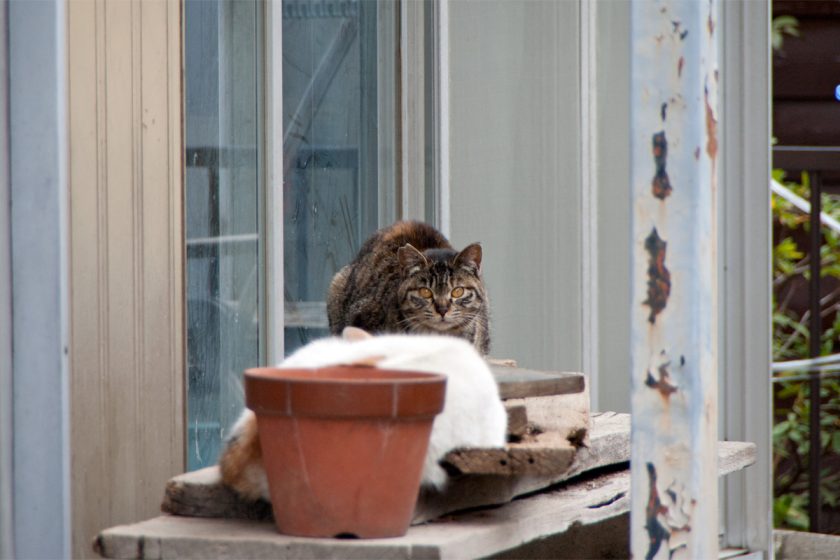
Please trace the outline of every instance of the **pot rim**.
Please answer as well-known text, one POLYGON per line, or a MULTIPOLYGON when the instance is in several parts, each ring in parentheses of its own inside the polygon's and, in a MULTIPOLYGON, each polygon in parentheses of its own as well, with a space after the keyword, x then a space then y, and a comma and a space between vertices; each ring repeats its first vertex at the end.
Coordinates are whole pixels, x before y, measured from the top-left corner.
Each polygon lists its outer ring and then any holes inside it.
POLYGON ((399 384, 436 383, 447 378, 443 374, 410 370, 401 370, 362 365, 339 365, 309 368, 285 368, 277 366, 268 366, 245 369, 244 376, 256 379, 286 383, 310 383, 315 384, 346 383, 356 385, 368 385, 381 384, 386 385, 399 384), (327 377, 327 373, 332 371, 343 372, 357 372, 346 377, 327 377), (358 374, 359 370, 374 372, 374 378, 358 374), (324 373, 323 377, 312 375, 324 373))
POLYGON ((330 418, 430 418, 441 412, 444 406, 447 376, 435 373, 383 369, 366 366, 331 366, 322 368, 251 368, 245 372, 245 404, 257 414, 330 418))

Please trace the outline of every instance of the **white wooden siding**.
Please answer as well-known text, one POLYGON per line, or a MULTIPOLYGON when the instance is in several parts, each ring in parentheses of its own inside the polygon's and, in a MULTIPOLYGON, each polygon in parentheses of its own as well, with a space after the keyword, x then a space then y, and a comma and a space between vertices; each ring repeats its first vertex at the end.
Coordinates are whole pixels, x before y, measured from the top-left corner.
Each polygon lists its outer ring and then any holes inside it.
POLYGON ((158 514, 161 489, 168 478, 184 470, 183 393, 184 389, 181 89, 181 7, 179 2, 113 2, 83 0, 68 3, 69 119, 70 132, 72 385, 71 390, 72 468, 74 557, 92 556, 91 539, 102 528, 158 514))

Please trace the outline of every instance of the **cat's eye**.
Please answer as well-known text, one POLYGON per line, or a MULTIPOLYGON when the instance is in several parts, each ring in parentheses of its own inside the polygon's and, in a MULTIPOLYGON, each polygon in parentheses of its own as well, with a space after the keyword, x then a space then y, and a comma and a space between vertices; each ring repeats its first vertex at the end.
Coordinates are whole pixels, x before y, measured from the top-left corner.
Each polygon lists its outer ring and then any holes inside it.
POLYGON ((430 299, 434 296, 433 295, 432 291, 428 288, 424 287, 419 289, 419 293, 423 298, 430 299))
POLYGON ((451 296, 454 298, 459 298, 463 296, 465 291, 463 287, 455 287, 451 292, 451 296))

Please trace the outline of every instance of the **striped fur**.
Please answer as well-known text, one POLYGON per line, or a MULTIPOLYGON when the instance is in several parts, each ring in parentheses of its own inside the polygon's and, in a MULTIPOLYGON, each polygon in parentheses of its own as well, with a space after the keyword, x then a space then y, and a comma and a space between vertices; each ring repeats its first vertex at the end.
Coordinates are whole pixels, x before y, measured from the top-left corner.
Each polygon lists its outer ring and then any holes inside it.
POLYGON ((327 307, 331 331, 337 335, 347 326, 358 327, 373 333, 402 333, 445 334, 467 339, 485 356, 489 350, 489 303, 481 274, 482 251, 479 244, 472 244, 459 252, 454 250, 445 237, 431 226, 420 222, 408 221, 396 223, 373 234, 363 245, 357 257, 334 276, 328 293, 327 307))

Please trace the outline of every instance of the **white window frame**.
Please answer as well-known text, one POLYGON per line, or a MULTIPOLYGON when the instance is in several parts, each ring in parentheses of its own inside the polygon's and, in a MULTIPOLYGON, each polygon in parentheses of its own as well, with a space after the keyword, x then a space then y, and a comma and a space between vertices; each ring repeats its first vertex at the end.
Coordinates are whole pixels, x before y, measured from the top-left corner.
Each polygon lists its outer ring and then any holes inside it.
MULTIPOLYGON (((415 219, 433 222, 446 235, 449 231, 449 189, 448 0, 439 0, 430 4, 413 0, 382 3, 379 18, 384 22, 390 18, 399 17, 400 58, 398 76, 389 76, 389 69, 382 68, 379 102, 380 138, 390 134, 397 135, 396 154, 380 151, 381 161, 395 160, 396 174, 380 173, 378 189, 380 198, 379 227, 398 219, 415 219), (433 137, 433 167, 430 174, 426 166, 428 135, 433 137), (392 85, 385 82, 390 78, 398 84, 400 108, 394 107, 392 85), (433 76, 426 75, 430 68, 433 76)), ((264 214, 265 250, 265 306, 266 357, 269 364, 279 363, 284 357, 284 297, 283 222, 271 216, 283 216, 283 154, 282 9, 279 0, 266 3, 265 32, 266 55, 265 60, 265 208, 264 214)))
POLYGON ((725 522, 724 545, 764 552, 768 558, 773 558, 772 483, 772 400, 770 374, 771 350, 771 302, 770 133, 771 98, 770 11, 769 3, 738 0, 722 3, 723 66, 722 79, 723 116, 721 133, 723 161, 722 176, 723 269, 721 287, 722 322, 720 352, 721 376, 719 383, 723 400, 718 407, 724 414, 719 440, 752 441, 757 445, 757 462, 745 471, 729 475, 723 482, 725 490, 720 518, 725 522))
POLYGON ((280 219, 265 219, 265 281, 266 357, 269 364, 279 363, 284 355, 284 276, 283 253, 284 240, 283 231, 283 133, 282 118, 283 112, 282 83, 282 6, 280 0, 266 3, 265 66, 265 162, 265 207, 264 216, 280 216, 280 219))

